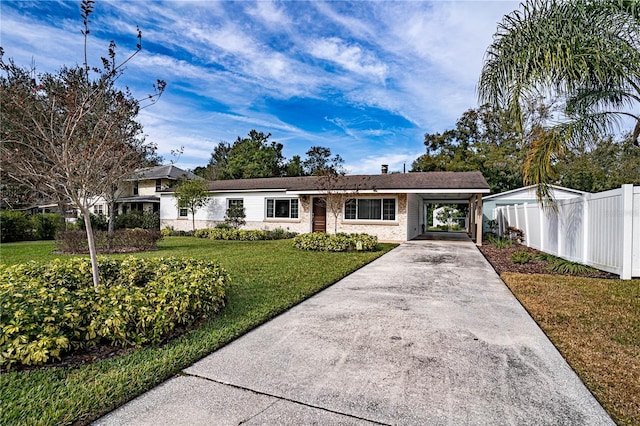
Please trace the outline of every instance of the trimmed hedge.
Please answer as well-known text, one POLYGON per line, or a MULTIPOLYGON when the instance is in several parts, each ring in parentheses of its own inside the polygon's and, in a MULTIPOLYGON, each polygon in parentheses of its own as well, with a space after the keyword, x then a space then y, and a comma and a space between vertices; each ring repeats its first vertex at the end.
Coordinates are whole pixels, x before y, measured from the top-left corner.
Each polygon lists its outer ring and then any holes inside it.
POLYGON ((227 229, 220 227, 222 228, 212 228, 195 230, 194 237, 205 238, 216 240, 227 240, 248 241, 269 240, 288 239, 293 238, 297 233, 286 231, 280 228, 273 230, 249 230, 227 229))
POLYGON ((355 233, 351 234, 343 233, 332 234, 322 233, 308 233, 299 235, 294 238, 294 246, 299 249, 307 250, 340 252, 345 251, 359 250, 364 251, 375 251, 377 247, 377 237, 366 234, 361 234, 355 233))
MULTIPOLYGON (((114 231, 113 235, 105 231, 94 231, 94 240, 97 252, 106 253, 128 251, 143 251, 152 250, 157 248, 157 242, 163 238, 162 234, 158 230, 146 229, 125 229, 114 231)), ((61 231, 56 236, 56 244, 58 251, 66 253, 88 253, 88 243, 85 231, 61 231)))
POLYGON ((224 305, 225 288, 230 280, 229 275, 216 262, 184 258, 164 258, 142 259, 130 256, 123 259, 99 258, 99 271, 101 282, 97 292, 93 288, 90 260, 86 258, 56 259, 46 265, 34 262, 10 266, 0 265, 0 366, 9 366, 13 364, 40 365, 67 352, 104 343, 120 346, 135 346, 150 343, 159 343, 177 326, 189 326, 197 320, 217 313, 224 305))

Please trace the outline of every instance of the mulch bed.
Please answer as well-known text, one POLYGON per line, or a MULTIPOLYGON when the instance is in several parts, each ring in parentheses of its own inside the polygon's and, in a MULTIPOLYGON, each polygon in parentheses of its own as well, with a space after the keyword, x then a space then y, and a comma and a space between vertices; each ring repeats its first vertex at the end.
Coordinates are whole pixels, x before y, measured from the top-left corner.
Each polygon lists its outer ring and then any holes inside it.
POLYGON ((619 278, 618 276, 604 271, 594 270, 587 274, 561 274, 548 269, 552 262, 544 260, 533 259, 527 263, 521 264, 512 263, 511 256, 514 252, 526 251, 534 255, 543 253, 535 249, 519 244, 515 244, 502 248, 498 248, 490 243, 484 243, 479 249, 499 275, 506 272, 526 274, 537 274, 568 275, 595 278, 615 279, 619 278))

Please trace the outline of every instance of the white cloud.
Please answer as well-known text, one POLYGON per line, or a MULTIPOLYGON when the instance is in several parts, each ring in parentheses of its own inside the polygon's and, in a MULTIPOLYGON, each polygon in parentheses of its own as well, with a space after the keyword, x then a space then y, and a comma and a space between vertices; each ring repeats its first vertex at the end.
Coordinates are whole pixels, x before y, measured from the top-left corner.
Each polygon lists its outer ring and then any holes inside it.
POLYGON ((279 8, 273 1, 258 1, 251 7, 247 7, 246 12, 258 20, 271 26, 285 27, 291 24, 291 19, 287 16, 286 12, 283 8, 279 8))
POLYGON ((353 43, 348 43, 336 37, 332 37, 313 41, 310 46, 309 53, 318 58, 333 62, 350 71, 363 75, 370 75, 375 77, 380 80, 384 80, 388 72, 387 66, 376 59, 372 53, 366 52, 358 45, 353 43))

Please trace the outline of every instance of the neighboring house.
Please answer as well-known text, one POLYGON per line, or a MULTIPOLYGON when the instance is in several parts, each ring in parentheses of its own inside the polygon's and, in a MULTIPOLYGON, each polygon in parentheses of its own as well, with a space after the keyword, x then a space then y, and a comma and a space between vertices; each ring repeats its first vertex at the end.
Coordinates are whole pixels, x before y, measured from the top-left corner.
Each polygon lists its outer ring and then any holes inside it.
MULTIPOLYGON (((496 214, 496 208, 500 206, 530 203, 537 203, 536 185, 529 186, 483 197, 483 205, 482 209, 483 215, 483 232, 490 232, 488 221, 497 219, 496 214)), ((583 196, 585 192, 569 188, 562 187, 554 185, 550 185, 550 189, 551 195, 554 200, 563 200, 583 196)))
MULTIPOLYGON (((169 189, 179 180, 184 178, 189 179, 202 179, 192 173, 179 168, 173 165, 158 166, 145 168, 136 170, 129 178, 124 179, 118 191, 116 203, 116 214, 123 214, 133 210, 159 212, 160 210, 160 192, 169 189)), ((93 214, 109 215, 109 207, 107 202, 103 197, 99 197, 95 202, 92 209, 93 214)))
POLYGON ((466 229, 468 225, 468 218, 464 216, 464 214, 457 209, 453 208, 453 215, 451 223, 443 222, 438 219, 439 214, 445 209, 444 205, 433 210, 432 227, 448 226, 456 224, 462 229, 466 229))
MULTIPOLYGON (((281 228, 300 233, 315 232, 363 232, 377 236, 381 241, 407 241, 421 234, 426 216, 425 204, 436 202, 447 203, 470 203, 473 207, 468 210, 477 213, 471 222, 478 223, 481 218, 481 195, 489 192, 489 186, 480 172, 417 172, 403 174, 351 175, 330 178, 313 176, 211 181, 207 184, 211 195, 208 205, 197 211, 195 217, 196 228, 208 228, 224 221, 225 212, 231 205, 245 208, 247 229, 268 229, 281 228)), ((184 209, 179 209, 171 189, 160 194, 160 211, 161 227, 172 227, 177 230, 191 230, 191 218, 184 209)), ((479 227, 471 229, 474 238, 479 227)))

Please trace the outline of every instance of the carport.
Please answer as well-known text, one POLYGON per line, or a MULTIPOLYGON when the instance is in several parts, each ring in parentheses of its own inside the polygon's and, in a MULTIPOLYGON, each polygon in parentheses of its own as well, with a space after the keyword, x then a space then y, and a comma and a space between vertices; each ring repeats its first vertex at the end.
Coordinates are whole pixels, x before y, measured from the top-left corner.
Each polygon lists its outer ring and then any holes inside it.
MULTIPOLYGON (((482 195, 491 192, 485 181, 486 188, 468 188, 448 189, 442 192, 437 192, 421 193, 417 194, 422 199, 421 212, 421 223, 425 224, 426 230, 427 218, 427 204, 468 204, 467 218, 468 224, 467 234, 478 246, 482 245, 482 195)), ((416 239, 435 239, 433 235, 429 238, 420 238, 423 234, 430 234, 425 231, 416 239)))

